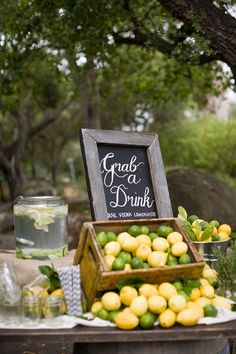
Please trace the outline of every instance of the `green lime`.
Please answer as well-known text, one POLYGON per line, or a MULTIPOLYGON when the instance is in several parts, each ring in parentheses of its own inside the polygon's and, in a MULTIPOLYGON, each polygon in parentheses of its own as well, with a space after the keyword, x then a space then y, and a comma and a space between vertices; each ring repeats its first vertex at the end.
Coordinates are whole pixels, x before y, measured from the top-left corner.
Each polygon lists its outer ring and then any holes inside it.
POLYGON ((172 283, 175 287, 177 290, 178 291, 182 290, 183 286, 182 282, 179 280, 177 280, 172 283))
POLYGON ((156 319, 156 317, 153 313, 149 312, 146 312, 145 314, 140 317, 139 322, 139 326, 144 329, 149 329, 153 327, 156 319))
POLYGON ((143 262, 143 268, 148 269, 146 268, 150 268, 150 266, 147 262, 143 262))
POLYGON ((140 227, 137 225, 131 225, 128 229, 128 233, 132 236, 136 237, 137 236, 140 234, 140 227))
POLYGON ((178 265, 178 262, 176 261, 170 261, 166 264, 169 266, 174 266, 178 265))
POLYGON ((153 232, 150 232, 152 233, 148 233, 150 234, 148 235, 152 242, 155 238, 159 237, 157 233, 153 232))
POLYGON ((187 219, 191 224, 196 220, 200 218, 196 215, 190 215, 187 219))
POLYGON ((156 231, 159 236, 163 237, 167 237, 170 233, 174 231, 172 227, 164 225, 162 225, 158 227, 156 231))
POLYGON ((186 254, 181 255, 178 260, 178 263, 181 264, 187 264, 191 263, 191 258, 189 254, 185 253, 186 254))
POLYGON ((140 232, 141 234, 145 234, 148 235, 149 233, 149 227, 145 225, 142 225, 140 228, 140 232))
POLYGON ((204 308, 204 316, 209 317, 216 317, 218 312, 217 308, 213 305, 211 304, 207 304, 204 308))
POLYGON ((110 311, 108 316, 108 320, 111 322, 114 322, 115 318, 118 314, 120 311, 118 310, 114 310, 116 311, 110 311))
POLYGON ((108 320, 109 314, 109 313, 106 309, 102 308, 97 312, 96 316, 104 320, 108 320))
POLYGON ((179 295, 181 295, 187 300, 185 301, 189 301, 189 297, 187 293, 183 290, 178 290, 180 291, 177 291, 179 295))
POLYGON ((217 220, 213 220, 211 221, 210 222, 211 226, 212 225, 218 229, 218 228, 220 225, 220 224, 217 220))
POLYGON ((102 231, 98 233, 97 236, 98 241, 101 247, 104 247, 108 241, 106 233, 103 231, 102 231))
POLYGON ((205 230, 208 225, 208 222, 204 221, 200 222, 200 223, 202 231, 203 230, 205 230))
POLYGON ((112 270, 123 270, 125 267, 125 260, 119 257, 118 257, 113 261, 112 266, 112 270))
POLYGON ((177 262, 178 264, 178 260, 177 257, 173 255, 170 253, 169 252, 167 259, 167 263, 170 262, 177 262))
POLYGON ((108 242, 112 241, 116 241, 117 239, 117 237, 115 233, 110 231, 111 232, 107 232, 107 234, 106 234, 108 242))
POLYGON ((221 238, 219 234, 214 234, 210 237, 212 237, 212 241, 220 241, 221 238))
POLYGON ((235 240, 236 238, 236 231, 233 231, 230 236, 232 240, 235 240))
POLYGON ((130 263, 132 257, 130 253, 126 251, 122 251, 120 252, 118 257, 123 259, 125 262, 126 263, 130 263))
POLYGON ((131 268, 134 269, 139 269, 143 268, 143 261, 139 258, 137 257, 133 257, 131 260, 130 265, 131 263, 131 268))
POLYGON ((210 276, 212 277, 208 277, 207 280, 211 286, 214 286, 212 287, 217 288, 219 286, 219 282, 217 276, 210 276))

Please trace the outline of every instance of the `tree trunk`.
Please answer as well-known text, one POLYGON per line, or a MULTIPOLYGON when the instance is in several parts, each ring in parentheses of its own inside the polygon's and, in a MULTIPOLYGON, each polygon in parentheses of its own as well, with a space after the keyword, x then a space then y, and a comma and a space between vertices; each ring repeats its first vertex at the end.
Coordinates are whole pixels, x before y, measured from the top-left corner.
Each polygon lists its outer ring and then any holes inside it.
POLYGON ((176 18, 191 26, 202 35, 202 37, 210 42, 209 46, 215 51, 221 55, 221 60, 226 62, 230 67, 236 80, 236 19, 232 16, 226 13, 224 9, 216 6, 212 0, 159 0, 160 3, 176 18))
POLYGON ((84 126, 87 128, 96 129, 100 129, 99 98, 99 93, 98 88, 96 84, 96 71, 94 67, 91 67, 86 70, 84 74, 84 80, 81 80, 80 85, 81 106, 83 118, 84 126))

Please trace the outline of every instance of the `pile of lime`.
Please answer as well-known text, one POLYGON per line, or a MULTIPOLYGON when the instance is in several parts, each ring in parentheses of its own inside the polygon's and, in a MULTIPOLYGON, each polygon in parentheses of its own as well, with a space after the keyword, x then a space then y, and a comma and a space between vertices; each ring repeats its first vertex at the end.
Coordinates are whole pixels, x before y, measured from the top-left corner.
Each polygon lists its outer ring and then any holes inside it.
POLYGON ((235 238, 235 232, 232 232, 230 225, 225 223, 221 224, 216 220, 207 221, 203 219, 199 218, 199 216, 195 215, 189 215, 188 217, 186 210, 181 206, 177 208, 179 212, 178 216, 181 220, 184 228, 189 237, 192 241, 203 242, 207 242, 224 241, 229 240, 230 237, 235 238))
POLYGON ((109 232, 101 231, 97 234, 97 240, 102 249, 109 270, 113 271, 139 269, 155 267, 173 266, 187 264, 193 262, 188 252, 188 246, 180 232, 176 231, 169 225, 161 225, 156 228, 155 231, 150 231, 148 226, 144 225, 141 226, 133 224, 127 230, 116 235, 114 232, 110 231, 109 232))
POLYGON ((115 323, 118 328, 125 330, 131 330, 139 326, 141 329, 151 329, 158 321, 160 326, 164 328, 169 328, 178 323, 184 326, 192 326, 197 325, 200 318, 205 317, 216 317, 218 313, 218 308, 221 307, 231 310, 231 306, 229 300, 224 297, 216 295, 216 290, 217 282, 213 286, 209 279, 217 278, 214 271, 206 264, 201 279, 177 279, 172 282, 164 282, 160 284, 151 284, 145 283, 137 285, 125 285, 117 291, 111 291, 105 292, 99 300, 94 302, 91 308, 91 312, 98 317, 115 323))

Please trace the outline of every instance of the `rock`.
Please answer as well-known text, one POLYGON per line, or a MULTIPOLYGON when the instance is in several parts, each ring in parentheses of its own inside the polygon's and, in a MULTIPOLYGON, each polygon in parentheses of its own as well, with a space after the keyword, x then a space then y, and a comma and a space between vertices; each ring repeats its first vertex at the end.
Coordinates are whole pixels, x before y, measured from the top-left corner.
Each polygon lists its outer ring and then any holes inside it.
POLYGON ((180 168, 169 170, 166 174, 173 211, 174 216, 177 216, 178 212, 177 210, 178 206, 182 206, 187 210, 188 215, 195 214, 201 218, 209 221, 213 219, 217 220, 221 223, 227 223, 234 229, 236 229, 236 219, 235 215, 236 209, 236 189, 231 188, 219 179, 204 172, 189 169, 180 168))

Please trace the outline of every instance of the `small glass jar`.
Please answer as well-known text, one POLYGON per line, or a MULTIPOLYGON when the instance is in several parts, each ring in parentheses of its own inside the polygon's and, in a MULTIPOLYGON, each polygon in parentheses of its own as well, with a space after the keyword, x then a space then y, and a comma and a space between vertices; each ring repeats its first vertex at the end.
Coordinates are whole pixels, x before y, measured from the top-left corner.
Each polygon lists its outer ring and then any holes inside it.
POLYGON ((64 301, 62 297, 60 296, 49 296, 44 299, 44 303, 43 312, 46 324, 55 326, 58 324, 59 326, 59 323, 57 323, 57 318, 62 315, 63 315, 64 303, 64 301))
POLYGON ((28 326, 38 326, 40 321, 40 307, 39 296, 23 296, 22 301, 22 321, 23 325, 28 326))
POLYGON ((21 289, 18 283, 17 282, 16 275, 13 267, 12 264, 4 262, 4 263, 0 264, 0 292, 2 299, 3 302, 7 301, 5 302, 15 303, 19 301, 21 297, 21 289))
POLYGON ((52 259, 64 256, 68 253, 67 226, 68 206, 62 197, 58 196, 48 196, 26 197, 19 196, 15 201, 13 209, 14 211, 14 224, 16 243, 16 252, 17 258, 26 259, 38 259, 43 260, 48 259, 52 259))
POLYGON ((3 312, 4 316, 3 323, 8 326, 12 327, 20 325, 21 321, 21 302, 20 300, 16 301, 11 301, 4 299, 3 302, 3 312))

